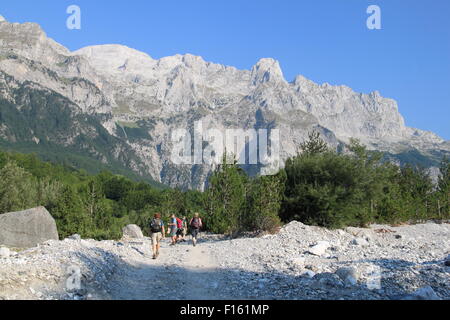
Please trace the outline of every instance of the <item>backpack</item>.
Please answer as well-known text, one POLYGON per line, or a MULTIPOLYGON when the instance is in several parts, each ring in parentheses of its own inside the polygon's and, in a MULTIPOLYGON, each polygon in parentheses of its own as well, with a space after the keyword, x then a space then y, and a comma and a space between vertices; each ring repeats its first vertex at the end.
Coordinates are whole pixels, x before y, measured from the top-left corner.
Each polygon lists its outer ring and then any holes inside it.
POLYGON ((200 229, 201 225, 200 218, 195 218, 195 217, 192 219, 191 226, 193 229, 200 229))
POLYGON ((177 222, 177 228, 179 229, 183 229, 183 220, 182 220, 178 218, 176 218, 177 222))
POLYGON ((162 231, 161 223, 161 219, 154 219, 156 218, 152 219, 150 226, 150 228, 153 233, 157 233, 162 231))

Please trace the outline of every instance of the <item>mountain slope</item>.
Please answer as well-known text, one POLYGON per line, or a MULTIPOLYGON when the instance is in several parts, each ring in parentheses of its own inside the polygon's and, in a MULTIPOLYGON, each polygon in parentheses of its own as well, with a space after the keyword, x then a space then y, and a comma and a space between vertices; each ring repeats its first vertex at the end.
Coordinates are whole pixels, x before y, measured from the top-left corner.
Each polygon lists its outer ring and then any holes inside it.
POLYGON ((103 169, 108 169, 114 172, 135 178, 141 177, 141 179, 157 185, 150 176, 146 175, 145 168, 129 146, 118 138, 111 136, 96 118, 82 112, 79 108, 66 98, 35 83, 30 82, 18 83, 12 77, 0 72, 0 90, 3 94, 0 98, 0 145, 2 149, 23 152, 34 152, 44 159, 64 163, 93 172, 97 172, 103 169), (134 173, 130 168, 134 168, 140 175, 134 173))

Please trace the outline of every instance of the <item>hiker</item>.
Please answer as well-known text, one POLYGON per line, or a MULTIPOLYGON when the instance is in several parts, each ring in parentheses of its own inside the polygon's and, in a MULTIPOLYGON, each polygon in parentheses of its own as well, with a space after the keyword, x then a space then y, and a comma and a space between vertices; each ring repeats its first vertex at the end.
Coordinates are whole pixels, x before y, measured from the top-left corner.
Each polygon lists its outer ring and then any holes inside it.
POLYGON ((177 217, 176 216, 177 224, 177 231, 176 236, 177 234, 177 242, 179 242, 183 240, 184 226, 184 220, 177 217))
POLYGON ((153 259, 157 259, 159 255, 160 245, 161 240, 164 238, 165 233, 164 224, 161 218, 161 214, 160 213, 156 213, 151 221, 150 226, 152 245, 153 259))
POLYGON ((170 219, 170 223, 168 224, 169 228, 170 229, 166 231, 170 234, 171 240, 171 244, 172 246, 176 244, 177 242, 177 219, 175 215, 176 214, 172 214, 170 219))
POLYGON ((187 220, 186 216, 183 216, 183 226, 182 241, 185 242, 186 242, 186 238, 185 240, 187 233, 188 229, 187 224, 187 220))
POLYGON ((199 218, 199 213, 195 213, 193 218, 191 220, 189 225, 190 225, 191 232, 193 244, 194 246, 195 247, 197 243, 197 239, 199 232, 203 225, 202 226, 202 221, 200 217, 199 218))

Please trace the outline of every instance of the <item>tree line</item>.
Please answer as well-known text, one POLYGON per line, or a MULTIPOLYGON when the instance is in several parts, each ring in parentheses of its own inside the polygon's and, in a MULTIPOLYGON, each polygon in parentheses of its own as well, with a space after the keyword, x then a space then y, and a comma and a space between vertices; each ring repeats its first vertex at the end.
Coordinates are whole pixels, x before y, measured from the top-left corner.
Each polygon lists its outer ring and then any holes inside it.
POLYGON ((372 223, 388 223, 393 224, 450 218, 450 160, 443 159, 437 184, 433 182, 424 168, 409 165, 401 167, 383 160, 383 153, 369 151, 356 140, 352 140, 344 152, 330 149, 317 133, 311 133, 308 141, 302 144, 298 155, 287 160, 285 167, 273 176, 250 177, 237 164, 225 156, 208 180, 208 189, 204 192, 159 188, 105 171, 95 175, 66 166, 41 161, 34 155, 0 152, 0 214, 44 205, 55 219, 61 238, 77 233, 85 238, 106 239, 117 239, 121 237, 121 228, 128 224, 138 224, 147 234, 150 218, 159 211, 167 221, 172 212, 180 217, 199 212, 202 216, 207 230, 216 233, 235 235, 240 233, 257 231, 274 232, 284 223, 296 220, 309 224, 333 228, 348 226, 366 226, 372 223))

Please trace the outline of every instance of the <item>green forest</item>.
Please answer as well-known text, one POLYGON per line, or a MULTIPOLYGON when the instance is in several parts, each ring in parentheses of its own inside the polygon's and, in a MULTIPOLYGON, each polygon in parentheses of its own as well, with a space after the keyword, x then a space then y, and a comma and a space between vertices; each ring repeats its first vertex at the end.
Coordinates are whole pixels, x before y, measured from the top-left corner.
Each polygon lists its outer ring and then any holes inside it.
POLYGON ((285 168, 273 176, 250 177, 235 163, 229 164, 226 157, 209 178, 206 192, 162 188, 105 171, 95 175, 66 165, 40 161, 37 155, 0 151, 0 214, 42 206, 46 207, 56 221, 61 239, 76 233, 84 238, 105 239, 118 239, 122 236, 121 229, 128 224, 138 224, 147 235, 149 222, 154 213, 160 212, 166 220, 172 214, 188 217, 198 211, 203 218, 206 230, 211 232, 236 236, 244 232, 276 232, 282 224, 295 220, 308 224, 333 228, 349 226, 367 226, 372 223, 398 224, 407 222, 414 223, 432 219, 450 219, 450 160, 442 159, 439 180, 434 184, 424 168, 410 165, 399 167, 383 160, 384 154, 368 150, 356 140, 352 141, 345 152, 332 151, 321 139, 319 133, 311 133, 308 141, 301 145, 301 150, 297 156, 287 160, 285 168))

